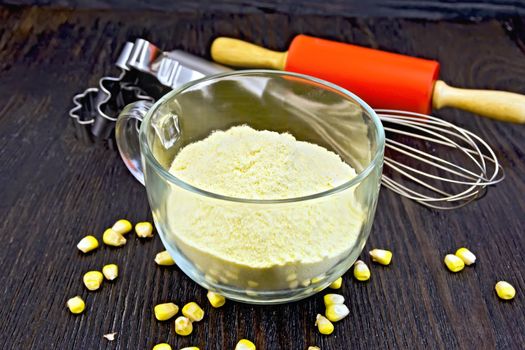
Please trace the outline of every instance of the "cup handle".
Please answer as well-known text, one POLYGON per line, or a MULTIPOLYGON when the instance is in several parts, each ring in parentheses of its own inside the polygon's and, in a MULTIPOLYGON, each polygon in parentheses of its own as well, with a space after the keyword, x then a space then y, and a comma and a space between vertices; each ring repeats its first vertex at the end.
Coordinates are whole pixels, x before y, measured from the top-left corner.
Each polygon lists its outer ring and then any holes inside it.
POLYGON ((146 114, 153 104, 148 101, 137 101, 124 107, 117 119, 115 129, 116 140, 119 152, 126 166, 133 176, 143 185, 145 185, 144 178, 143 167, 141 159, 139 136, 139 127, 146 114))

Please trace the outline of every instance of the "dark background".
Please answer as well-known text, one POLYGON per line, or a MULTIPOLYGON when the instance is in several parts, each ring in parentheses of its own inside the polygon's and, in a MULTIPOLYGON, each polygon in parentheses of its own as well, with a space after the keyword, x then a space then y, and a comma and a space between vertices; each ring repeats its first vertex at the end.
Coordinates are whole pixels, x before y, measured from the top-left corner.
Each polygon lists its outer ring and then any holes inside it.
POLYGON ((60 8, 86 9, 125 10, 141 11, 148 10, 167 12, 195 12, 225 14, 248 14, 258 13, 262 14, 279 13, 291 15, 311 15, 361 17, 417 18, 429 20, 450 19, 459 19, 474 20, 482 18, 503 18, 509 16, 523 16, 525 12, 525 2, 518 0, 463 1, 451 0, 419 0, 337 0, 329 1, 307 0, 283 0, 279 1, 271 0, 262 1, 258 0, 252 1, 232 0, 222 1, 200 0, 195 1, 187 0, 171 1, 155 0, 2 0, 0 3, 19 5, 33 5, 60 8))
POLYGON ((202 349, 232 349, 240 338, 252 339, 259 349, 304 349, 313 344, 325 349, 520 349, 525 343, 524 293, 525 289, 525 203, 524 126, 496 122, 456 110, 440 110, 437 115, 477 133, 492 145, 508 176, 478 202, 452 212, 431 211, 386 190, 381 191, 375 222, 365 251, 375 247, 386 247, 395 253, 391 267, 371 265, 372 277, 368 283, 357 283, 347 274, 340 292, 346 297, 351 315, 335 325, 334 335, 321 337, 314 326, 315 315, 323 310, 322 294, 294 303, 269 308, 229 302, 219 310, 210 310, 204 291, 176 268, 157 268, 152 259, 163 246, 158 238, 145 242, 130 236, 127 246, 117 249, 103 247, 85 257, 74 246, 86 233, 101 237, 102 231, 123 216, 135 222, 151 218, 144 189, 129 174, 116 153, 99 145, 86 144, 76 140, 67 115, 73 95, 96 83, 102 75, 115 72, 113 64, 123 43, 141 36, 166 49, 178 48, 206 57, 212 39, 221 34, 246 39, 274 49, 285 50, 295 34, 304 33, 437 60, 442 64, 441 78, 454 86, 502 89, 525 94, 525 7, 522 1, 401 1, 351 2, 283 1, 172 2, 150 1, 4 1, 0 11, 0 349, 149 349, 158 342, 168 341, 175 349, 196 344, 202 349), (176 336, 171 322, 159 323, 153 318, 153 305, 171 299, 181 306, 191 300, 205 306, 206 316, 189 337, 176 336), (100 291, 88 293, 82 285, 82 273, 112 262, 120 266, 120 277, 113 283, 105 283, 100 291), (441 259, 461 246, 467 246, 479 256, 476 265, 454 275, 444 267, 441 259), (507 303, 496 298, 493 287, 500 278, 513 283, 518 293, 516 299, 507 303), (79 294, 88 302, 84 315, 72 316, 65 307, 66 299, 79 294), (101 335, 118 331, 116 341, 108 342, 101 335))

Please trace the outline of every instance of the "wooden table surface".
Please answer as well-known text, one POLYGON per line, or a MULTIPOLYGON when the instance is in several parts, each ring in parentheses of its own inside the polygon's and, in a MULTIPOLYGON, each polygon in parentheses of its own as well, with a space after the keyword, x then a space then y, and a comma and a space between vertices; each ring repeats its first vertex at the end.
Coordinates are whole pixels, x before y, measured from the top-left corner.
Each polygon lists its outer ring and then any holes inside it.
POLYGON ((172 13, 49 9, 0 7, 0 221, 0 349, 150 349, 155 343, 167 341, 176 349, 192 345, 205 349, 232 349, 240 338, 252 339, 259 349, 305 349, 314 344, 323 349, 457 349, 523 348, 525 344, 525 164, 525 127, 492 121, 455 110, 442 110, 437 115, 476 132, 492 145, 506 171, 506 179, 477 203, 451 212, 431 211, 386 190, 381 190, 375 222, 366 248, 384 247, 394 251, 393 265, 386 267, 372 266, 372 280, 358 284, 346 273, 342 290, 352 314, 336 325, 333 336, 321 336, 314 326, 315 315, 323 310, 322 293, 296 303, 267 307, 228 302, 224 308, 211 310, 203 290, 176 268, 157 268, 152 259, 163 247, 158 237, 146 242, 132 236, 122 249, 101 248, 85 257, 74 246, 87 233, 100 237, 104 229, 123 216, 135 222, 151 218, 144 188, 133 179, 114 151, 76 141, 67 115, 72 95, 96 83, 100 76, 114 71, 112 64, 124 42, 141 36, 167 49, 180 48, 205 57, 212 37, 226 35, 247 39, 275 49, 285 49, 294 34, 305 33, 403 53, 438 59, 442 64, 441 78, 456 86, 505 89, 525 94, 525 35, 523 18, 492 20, 464 23, 393 19, 362 19, 313 15, 296 17, 274 12, 230 15, 225 11, 213 14, 187 11, 172 13), (175 335, 172 322, 157 323, 151 310, 156 303, 174 299, 179 305, 194 300, 205 307, 206 317, 188 338, 175 335), (111 262, 120 265, 120 277, 113 283, 105 283, 98 292, 87 292, 81 282, 83 273, 111 262), (453 275, 442 264, 444 255, 466 245, 478 255, 477 264, 453 275), (518 289, 516 300, 501 302, 494 293, 494 283, 502 279, 510 282, 518 289), (83 314, 75 317, 64 307, 67 299, 77 294, 86 299, 87 307, 83 314), (101 335, 117 331, 116 339, 111 343, 101 335))

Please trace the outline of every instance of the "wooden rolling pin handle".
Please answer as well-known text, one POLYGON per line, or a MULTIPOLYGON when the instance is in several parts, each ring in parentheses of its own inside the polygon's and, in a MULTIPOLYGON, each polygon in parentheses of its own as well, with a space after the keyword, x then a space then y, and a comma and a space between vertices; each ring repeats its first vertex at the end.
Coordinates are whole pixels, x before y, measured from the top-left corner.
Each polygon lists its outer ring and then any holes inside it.
POLYGON ((439 80, 434 85, 433 97, 432 100, 433 108, 439 109, 443 107, 452 107, 468 111, 483 116, 501 121, 517 123, 525 123, 525 95, 521 95, 516 93, 490 90, 481 90, 454 88, 439 80))
POLYGON ((214 40, 211 47, 211 53, 213 60, 225 65, 239 67, 262 68, 268 68, 280 70, 284 70, 287 56, 287 52, 276 52, 241 40, 223 37, 221 37, 214 40))

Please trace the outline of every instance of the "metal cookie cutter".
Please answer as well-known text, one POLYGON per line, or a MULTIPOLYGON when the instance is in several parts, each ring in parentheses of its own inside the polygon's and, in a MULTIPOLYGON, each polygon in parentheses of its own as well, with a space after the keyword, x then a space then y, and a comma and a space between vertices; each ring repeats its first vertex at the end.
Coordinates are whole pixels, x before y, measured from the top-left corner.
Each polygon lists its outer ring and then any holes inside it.
POLYGON ((69 116, 74 119, 78 137, 85 140, 94 141, 106 141, 110 148, 114 148, 114 123, 120 110, 126 105, 137 100, 145 100, 153 102, 171 89, 176 88, 186 83, 209 75, 227 71, 226 67, 212 63, 201 58, 180 50, 164 52, 150 42, 139 38, 134 43, 126 42, 115 64, 121 71, 116 77, 104 76, 99 81, 98 87, 91 87, 73 97, 74 106, 69 112, 69 116))

